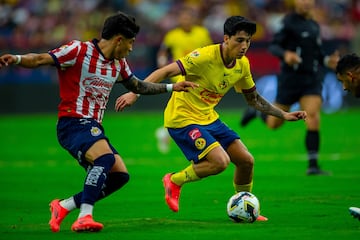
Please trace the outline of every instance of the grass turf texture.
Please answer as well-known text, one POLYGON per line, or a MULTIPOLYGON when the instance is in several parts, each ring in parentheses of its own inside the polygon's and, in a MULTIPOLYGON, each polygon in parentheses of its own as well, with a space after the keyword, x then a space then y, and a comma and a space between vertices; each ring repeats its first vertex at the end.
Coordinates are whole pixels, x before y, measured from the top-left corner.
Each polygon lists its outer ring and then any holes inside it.
POLYGON ((109 113, 105 115, 104 125, 110 140, 124 158, 131 176, 130 182, 125 187, 108 198, 97 203, 94 213, 94 219, 104 224, 104 230, 99 233, 78 234, 71 232, 70 227, 79 212, 74 210, 64 221, 60 233, 52 233, 48 226, 49 214, 48 205, 51 199, 67 197, 81 189, 85 173, 71 157, 57 142, 55 128, 57 114, 37 115, 0 116, 0 125, 2 130, 0 164, 1 187, 0 202, 0 239, 25 239, 30 240, 55 239, 208 239, 352 239, 359 236, 360 222, 350 216, 348 210, 350 206, 360 206, 360 147, 360 142, 358 125, 360 110, 352 109, 329 115, 322 115, 322 126, 320 162, 323 169, 332 171, 332 176, 306 176, 306 155, 304 145, 304 122, 286 123, 282 128, 275 131, 269 130, 257 119, 245 128, 239 128, 240 110, 221 111, 222 120, 239 133, 255 158, 254 194, 260 199, 262 214, 269 218, 269 222, 256 222, 252 224, 237 224, 230 221, 226 214, 226 202, 233 193, 232 181, 233 165, 221 174, 184 186, 180 202, 180 212, 172 213, 165 204, 161 179, 165 173, 182 169, 189 164, 172 141, 170 154, 163 155, 157 151, 154 131, 162 122, 162 113, 109 113))

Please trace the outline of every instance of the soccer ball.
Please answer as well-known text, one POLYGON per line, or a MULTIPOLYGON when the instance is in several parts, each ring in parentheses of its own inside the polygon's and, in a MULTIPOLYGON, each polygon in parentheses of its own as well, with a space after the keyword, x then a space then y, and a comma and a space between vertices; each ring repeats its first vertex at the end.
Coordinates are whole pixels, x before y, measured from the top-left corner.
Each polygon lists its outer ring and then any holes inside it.
POLYGON ((259 201, 255 195, 249 192, 239 192, 232 196, 231 196, 227 204, 227 213, 230 218, 231 219, 235 222, 239 222, 252 223, 256 220, 260 213, 260 205, 259 201))

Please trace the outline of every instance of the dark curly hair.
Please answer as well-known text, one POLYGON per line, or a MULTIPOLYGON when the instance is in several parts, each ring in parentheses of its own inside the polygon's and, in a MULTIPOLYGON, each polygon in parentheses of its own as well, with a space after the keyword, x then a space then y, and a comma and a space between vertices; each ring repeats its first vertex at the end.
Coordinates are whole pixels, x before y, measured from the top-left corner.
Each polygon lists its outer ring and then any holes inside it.
POLYGON ((357 54, 353 53, 352 54, 348 54, 342 57, 339 61, 336 68, 336 73, 341 75, 350 70, 356 69, 356 68, 360 67, 360 58, 357 54))
POLYGON ((256 31, 256 23, 249 20, 244 17, 240 16, 231 16, 225 21, 224 26, 224 35, 232 36, 236 34, 239 31, 244 31, 250 35, 254 35, 256 31))
POLYGON ((122 12, 118 12, 117 14, 109 17, 105 20, 101 36, 104 39, 109 39, 116 35, 120 34, 127 38, 131 38, 135 37, 138 33, 140 29, 140 27, 136 24, 135 19, 135 18, 126 14, 122 12))

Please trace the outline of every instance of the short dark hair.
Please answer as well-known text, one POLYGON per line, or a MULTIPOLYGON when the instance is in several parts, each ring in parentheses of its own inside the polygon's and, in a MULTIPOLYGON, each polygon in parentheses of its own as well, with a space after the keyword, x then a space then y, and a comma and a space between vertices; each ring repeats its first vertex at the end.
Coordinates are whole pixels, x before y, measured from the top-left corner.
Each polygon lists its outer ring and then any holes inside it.
POLYGON ((136 24, 135 19, 135 18, 126 14, 122 12, 118 12, 117 14, 109 17, 105 20, 101 36, 103 39, 107 39, 107 40, 118 34, 120 34, 127 38, 131 38, 135 37, 138 33, 140 29, 140 27, 136 24))
POLYGON ((336 68, 336 73, 341 75, 345 73, 347 71, 360 67, 360 58, 357 54, 353 53, 352 54, 348 54, 343 56, 339 61, 336 68))
POLYGON ((256 31, 256 23, 249 20, 244 17, 240 16, 232 16, 228 18, 227 18, 224 24, 224 35, 232 36, 236 34, 239 31, 244 31, 250 35, 254 35, 256 31))

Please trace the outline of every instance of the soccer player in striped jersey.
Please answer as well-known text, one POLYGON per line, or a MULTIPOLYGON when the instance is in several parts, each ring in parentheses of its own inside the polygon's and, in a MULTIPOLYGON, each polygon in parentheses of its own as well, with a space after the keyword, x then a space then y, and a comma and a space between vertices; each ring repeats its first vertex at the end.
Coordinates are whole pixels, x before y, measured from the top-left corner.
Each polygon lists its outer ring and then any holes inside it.
POLYGON ((34 68, 44 65, 53 65, 57 68, 60 87, 60 96, 61 100, 58 109, 57 135, 60 145, 71 154, 87 172, 82 191, 64 199, 54 199, 50 204, 51 218, 49 222, 50 228, 53 232, 59 231, 61 222, 73 209, 81 208, 77 219, 72 225, 71 229, 77 232, 102 230, 103 224, 93 221, 93 209, 95 202, 108 196, 119 189, 129 181, 129 175, 123 160, 106 136, 101 124, 112 87, 116 83, 121 83, 128 89, 140 94, 156 94, 174 91, 186 91, 190 88, 196 87, 196 83, 188 82, 183 82, 172 84, 159 84, 141 81, 132 72, 125 58, 132 50, 135 37, 140 30, 134 18, 124 13, 119 12, 105 20, 100 41, 96 39, 84 42, 74 40, 60 47, 45 53, 32 53, 21 55, 5 54, 0 57, 0 68, 13 64, 27 68, 34 68))
MULTIPOLYGON (((236 92, 242 93, 248 104, 262 112, 290 121, 295 121, 306 118, 306 112, 302 111, 286 112, 272 105, 258 94, 251 74, 249 60, 245 55, 250 45, 252 36, 256 31, 256 24, 241 16, 231 16, 224 22, 224 36, 222 44, 216 44, 197 49, 176 61, 150 74, 144 81, 159 82, 171 76, 182 75, 185 80, 197 83, 199 87, 191 90, 187 93, 173 93, 167 105, 164 115, 164 124, 167 129, 190 163, 188 167, 178 172, 166 174, 163 179, 165 190, 165 200, 172 211, 177 212, 179 208, 180 189, 184 184, 202 179, 223 172, 231 161, 235 166, 233 184, 235 192, 246 191, 251 192, 253 185, 253 174, 254 158, 242 141, 238 134, 221 121, 215 107, 229 90, 234 88, 236 92)), ((132 104, 136 99, 136 95, 130 92, 119 97, 116 102, 116 109, 121 110, 126 106, 132 104)), ((268 220, 264 217, 260 216, 259 220, 268 220)))

